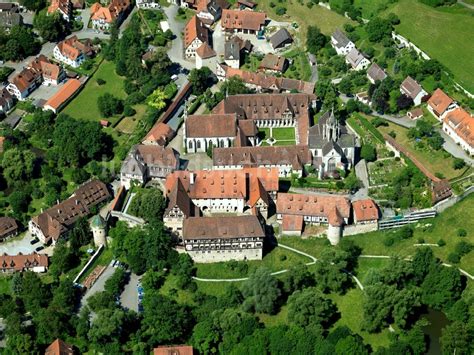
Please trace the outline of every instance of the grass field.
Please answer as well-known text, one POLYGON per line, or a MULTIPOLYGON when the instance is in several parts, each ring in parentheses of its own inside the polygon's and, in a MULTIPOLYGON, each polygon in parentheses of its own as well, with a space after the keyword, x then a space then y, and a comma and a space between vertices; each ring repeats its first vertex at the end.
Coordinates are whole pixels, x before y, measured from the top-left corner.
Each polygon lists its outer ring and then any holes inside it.
POLYGON ((390 2, 389 0, 354 0, 354 6, 361 9, 362 15, 365 18, 369 19, 374 16, 382 10, 385 9, 390 2))
MULTIPOLYGON (((115 67, 114 63, 104 61, 95 73, 89 80, 85 86, 76 98, 70 102, 62 112, 76 119, 91 120, 97 121, 103 118, 100 113, 97 104, 97 98, 105 93, 109 93, 119 98, 123 99, 127 96, 123 88, 123 84, 124 78, 119 76, 115 72, 115 67), (103 79, 106 83, 98 86, 97 79, 103 79)), ((109 121, 113 121, 117 119, 117 117, 108 118, 109 121)))
POLYGON ((312 72, 311 71, 311 67, 307 55, 303 50, 297 48, 287 52, 283 55, 292 61, 292 63, 288 69, 284 74, 285 77, 295 79, 307 81, 311 79, 312 72))
POLYGON ((319 27, 324 34, 330 35, 336 28, 341 27, 346 23, 351 23, 352 21, 339 14, 317 5, 314 5, 311 9, 295 0, 289 0, 284 4, 287 9, 287 13, 283 16, 276 15, 275 10, 278 7, 272 8, 269 5, 272 0, 263 0, 258 2, 258 9, 266 12, 268 16, 275 20, 291 22, 296 22, 299 26, 299 36, 303 44, 305 43, 307 28, 310 25, 319 27))
POLYGON ((132 134, 139 121, 140 118, 144 116, 147 109, 147 106, 145 104, 141 104, 134 106, 134 108, 136 110, 136 114, 134 116, 128 117, 123 118, 120 122, 116 127, 117 130, 123 133, 128 134, 132 134))
POLYGON ((388 8, 387 13, 392 12, 398 15, 402 23, 395 27, 399 33, 413 42, 430 56, 437 59, 453 73, 456 80, 470 92, 474 92, 474 50, 474 17, 471 10, 459 7, 443 9, 430 7, 417 1, 409 0, 400 0, 392 7, 388 8))

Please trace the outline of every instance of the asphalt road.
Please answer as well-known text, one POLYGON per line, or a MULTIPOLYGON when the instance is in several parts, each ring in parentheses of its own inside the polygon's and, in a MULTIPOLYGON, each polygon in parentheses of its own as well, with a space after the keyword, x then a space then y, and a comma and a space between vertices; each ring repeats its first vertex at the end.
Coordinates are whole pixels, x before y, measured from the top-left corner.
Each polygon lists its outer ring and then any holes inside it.
POLYGON ((104 272, 100 275, 96 282, 94 283, 90 289, 86 290, 86 292, 83 297, 81 301, 81 308, 85 306, 87 303, 87 301, 90 297, 99 292, 104 291, 105 282, 112 276, 116 269, 108 265, 104 272))
POLYGON ((135 274, 131 272, 128 284, 125 287, 123 292, 120 297, 121 305, 125 308, 138 312, 138 297, 137 284, 140 278, 135 274))

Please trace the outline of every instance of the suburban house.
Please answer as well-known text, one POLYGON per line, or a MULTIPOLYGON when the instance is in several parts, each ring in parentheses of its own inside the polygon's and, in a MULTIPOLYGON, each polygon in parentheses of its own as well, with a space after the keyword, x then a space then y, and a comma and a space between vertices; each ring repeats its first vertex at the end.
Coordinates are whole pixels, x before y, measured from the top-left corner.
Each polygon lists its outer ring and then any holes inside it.
POLYGON ((227 114, 193 115, 186 118, 184 122, 184 128, 183 141, 188 153, 204 152, 215 147, 225 148, 235 146, 257 145, 259 141, 257 128, 254 122, 245 120, 239 120, 234 112, 227 114))
POLYGON ((274 73, 282 73, 286 71, 289 65, 288 60, 284 57, 270 53, 265 55, 265 56, 259 65, 258 70, 259 71, 274 73))
POLYGON ((442 122, 444 117, 446 113, 453 110, 457 108, 458 106, 455 101, 448 96, 442 89, 438 88, 433 93, 427 103, 427 108, 433 116, 437 119, 442 122))
POLYGON ((243 55, 250 53, 252 46, 251 42, 248 40, 244 40, 237 36, 233 36, 233 37, 225 42, 224 51, 224 63, 228 66, 235 69, 239 69, 241 64, 243 60, 243 55))
POLYGON ((169 174, 178 169, 180 165, 179 156, 178 152, 171 148, 167 148, 157 145, 134 145, 129 154, 123 163, 120 171, 121 183, 126 189, 130 189, 132 182, 136 182, 142 185, 151 180, 164 179, 169 174))
POLYGON ((154 145, 165 146, 175 137, 176 133, 168 124, 161 122, 157 122, 148 133, 142 142, 142 144, 149 145, 154 145))
POLYGON ((400 87, 400 92, 413 100, 415 106, 416 106, 420 105, 423 100, 428 94, 427 92, 423 90, 422 86, 419 83, 409 76, 402 82, 402 83, 400 87))
POLYGON ((373 63, 369 68, 367 71, 367 77, 369 81, 373 84, 374 84, 378 81, 382 81, 387 78, 387 74, 386 73, 377 63, 373 63))
POLYGON ((423 117, 424 113, 422 108, 417 107, 407 112, 407 115, 410 119, 415 120, 420 118, 423 117))
POLYGON ((62 16, 64 20, 69 21, 67 22, 72 21, 73 17, 73 5, 71 1, 72 0, 52 0, 50 5, 47 10, 47 14, 52 14, 57 12, 62 16))
POLYGON ((235 69, 227 66, 225 64, 221 64, 217 69, 216 74, 219 80, 224 81, 234 76, 240 77, 248 88, 252 89, 260 93, 264 92, 275 93, 286 93, 297 92, 309 94, 313 94, 315 86, 315 82, 308 82, 300 80, 278 77, 261 73, 256 73, 239 69, 235 69))
POLYGON ((192 346, 184 345, 178 345, 176 346, 159 346, 155 348, 154 347, 153 355, 195 355, 194 350, 192 346))
POLYGON ((281 28, 274 34, 270 37, 270 42, 274 50, 281 48, 283 48, 293 43, 293 39, 287 29, 283 28, 281 28))
POLYGON ((57 339, 51 343, 46 349, 45 351, 45 355, 73 355, 75 354, 74 349, 72 345, 66 343, 60 339, 57 339))
POLYGON ((474 155, 474 118, 472 115, 462 108, 457 108, 445 114, 443 121, 443 131, 449 135, 454 141, 454 142, 458 144, 466 151, 471 155, 474 155))
POLYGON ((210 31, 206 25, 202 21, 199 17, 195 15, 189 21, 186 25, 184 31, 184 49, 186 58, 195 58, 197 49, 204 43, 209 44, 211 36, 210 31))
POLYGON ((4 28, 7 33, 10 31, 12 27, 17 26, 23 25, 23 17, 21 14, 13 12, 0 12, 0 28, 4 28))
POLYGON ((42 273, 47 271, 49 264, 48 256, 44 254, 39 254, 35 253, 22 255, 24 254, 20 253, 12 256, 6 254, 0 255, 0 272, 7 273, 30 271, 37 273, 42 273))
POLYGON ((80 218, 89 215, 91 208, 110 198, 110 194, 105 184, 98 180, 91 180, 78 188, 70 198, 59 203, 48 209, 39 215, 32 218, 28 224, 29 231, 33 237, 37 237, 43 244, 53 243, 53 245, 73 227, 75 222, 80 218))
POLYGON ((212 213, 243 213, 255 208, 264 216, 267 215, 269 208, 271 208, 271 201, 270 197, 274 197, 278 190, 279 182, 279 173, 277 168, 244 168, 239 170, 207 170, 185 171, 176 171, 168 176, 165 183, 165 196, 168 197, 174 189, 178 188, 177 179, 181 182, 184 189, 195 206, 205 215, 212 213))
POLYGON ((309 136, 308 145, 313 157, 313 165, 318 171, 321 178, 326 174, 332 174, 336 169, 347 170, 354 166, 355 160, 356 137, 348 132, 346 126, 341 125, 339 121, 335 117, 333 111, 326 111, 316 124, 309 129, 309 136))
POLYGON ((265 236, 265 228, 259 218, 253 215, 244 215, 246 216, 212 217, 192 217, 185 220, 183 230, 183 239, 185 250, 195 262, 221 262, 233 260, 261 260, 263 256, 263 247, 265 236))
POLYGON ((255 34, 257 35, 264 27, 266 23, 266 14, 262 12, 246 11, 237 10, 233 9, 224 9, 222 12, 221 23, 222 29, 226 32, 234 33, 255 34))
POLYGON ((363 199, 365 200, 360 200, 352 202, 353 214, 353 218, 354 224, 377 224, 380 217, 380 213, 377 204, 371 199, 363 199))
POLYGON ((371 106, 370 96, 369 96, 367 91, 363 91, 363 92, 356 93, 355 98, 355 100, 360 102, 366 105, 371 106))
POLYGON ((213 153, 213 165, 214 169, 222 170, 229 169, 240 169, 246 167, 255 167, 278 168, 280 177, 288 177, 295 173, 299 177, 303 176, 304 172, 304 167, 311 164, 312 160, 310 151, 306 145, 297 145, 293 146, 271 146, 249 147, 214 148, 213 153))
POLYGON ((196 62, 196 68, 199 69, 205 66, 209 68, 213 67, 217 67, 216 66, 218 62, 217 61, 216 52, 210 47, 208 43, 204 43, 196 50, 195 54, 196 62))
POLYGON ((58 43, 54 49, 53 54, 54 58, 59 61, 74 68, 78 68, 87 58, 92 56, 94 52, 92 46, 92 42, 88 39, 83 42, 79 41, 75 35, 58 43))
POLYGON ((354 48, 349 51, 345 58, 346 63, 350 65, 352 69, 357 71, 365 69, 369 66, 370 62, 370 60, 366 58, 355 48, 354 48))
MULTIPOLYGON (((294 236, 296 233, 295 226, 300 227, 299 234, 301 234, 305 224, 310 225, 328 225, 327 235, 330 241, 333 245, 338 243, 342 234, 342 226, 349 223, 351 208, 350 200, 345 197, 334 195, 316 195, 285 193, 278 193, 276 204, 277 220, 284 226, 288 226, 292 227, 290 231, 294 236)), ((284 235, 286 230, 282 227, 281 231, 284 235)))
POLYGON ((12 237, 16 236, 18 233, 19 227, 15 219, 10 217, 0 217, 0 241, 4 241, 9 238, 12 237))
POLYGON ((15 96, 19 100, 23 100, 41 84, 46 85, 56 85, 64 79, 65 74, 61 67, 50 62, 44 55, 41 55, 36 58, 25 68, 18 74, 13 77, 6 88, 10 94, 15 96))
POLYGON ((109 4, 105 6, 98 2, 93 4, 90 9, 92 25, 93 28, 98 30, 105 31, 109 30, 113 22, 116 22, 118 26, 125 18, 130 8, 131 4, 129 0, 112 0, 109 4))
POLYGON ((142 9, 160 9, 161 7, 161 5, 159 3, 159 1, 151 0, 137 0, 136 3, 137 8, 142 9))
POLYGON ((351 50, 355 48, 355 44, 351 41, 348 38, 340 29, 336 29, 336 30, 331 36, 331 44, 332 46, 336 51, 338 55, 347 55, 351 50))
POLYGON ((68 79, 66 83, 61 87, 59 91, 47 100, 43 107, 43 110, 50 110, 54 112, 54 113, 58 113, 64 106, 74 95, 82 86, 81 80, 74 79, 68 79))
POLYGON ((0 112, 6 113, 7 112, 13 107, 14 103, 14 99, 12 95, 6 88, 4 88, 0 90, 0 112))

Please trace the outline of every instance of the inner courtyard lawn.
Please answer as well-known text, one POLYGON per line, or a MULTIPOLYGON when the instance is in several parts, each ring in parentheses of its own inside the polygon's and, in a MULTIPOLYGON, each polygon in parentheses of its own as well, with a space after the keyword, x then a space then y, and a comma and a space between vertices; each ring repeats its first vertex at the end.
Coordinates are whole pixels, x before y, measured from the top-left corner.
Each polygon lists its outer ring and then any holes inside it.
POLYGON ((118 119, 118 117, 105 118, 100 114, 97 103, 98 97, 106 93, 112 94, 112 95, 121 99, 125 99, 127 96, 123 88, 123 82, 125 78, 118 76, 115 71, 115 66, 113 62, 102 61, 102 63, 94 74, 89 80, 78 96, 73 99, 62 112, 69 115, 74 118, 78 119, 98 121, 102 119, 106 119, 112 122, 118 119), (101 85, 97 84, 97 79, 101 79, 105 81, 105 84, 101 85))

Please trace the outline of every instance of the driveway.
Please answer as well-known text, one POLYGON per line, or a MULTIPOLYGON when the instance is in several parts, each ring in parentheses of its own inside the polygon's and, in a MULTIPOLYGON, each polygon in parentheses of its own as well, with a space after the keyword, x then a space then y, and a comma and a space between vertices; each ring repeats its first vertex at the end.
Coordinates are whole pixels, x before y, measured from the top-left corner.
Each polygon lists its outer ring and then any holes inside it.
POLYGON ((20 253, 25 254, 30 254, 34 252, 36 248, 42 245, 40 242, 35 243, 37 244, 31 245, 30 242, 32 238, 28 231, 20 236, 14 238, 6 241, 0 244, 0 254, 16 255, 20 253))
POLYGON ((357 200, 364 199, 368 198, 369 194, 368 187, 369 189, 369 179, 368 174, 367 165, 364 159, 361 159, 355 166, 355 171, 356 175, 359 179, 361 181, 362 185, 358 191, 353 195, 352 196, 352 200, 357 200))
POLYGON ((175 5, 171 5, 163 9, 167 17, 169 25, 171 30, 175 36, 171 44, 171 47, 168 51, 168 55, 172 62, 177 63, 183 67, 190 70, 196 67, 194 61, 186 61, 183 57, 183 46, 182 33, 185 27, 185 23, 181 21, 177 21, 175 18, 179 7, 175 5))
POLYGON ((124 308, 138 312, 138 296, 137 285, 140 278, 135 274, 131 272, 128 284, 125 286, 120 298, 121 304, 124 308))
POLYGON ((81 301, 81 308, 85 305, 87 304, 87 300, 93 295, 99 292, 105 291, 104 290, 105 282, 113 275, 116 269, 112 267, 109 265, 99 277, 90 289, 86 290, 86 292, 83 297, 81 301))

